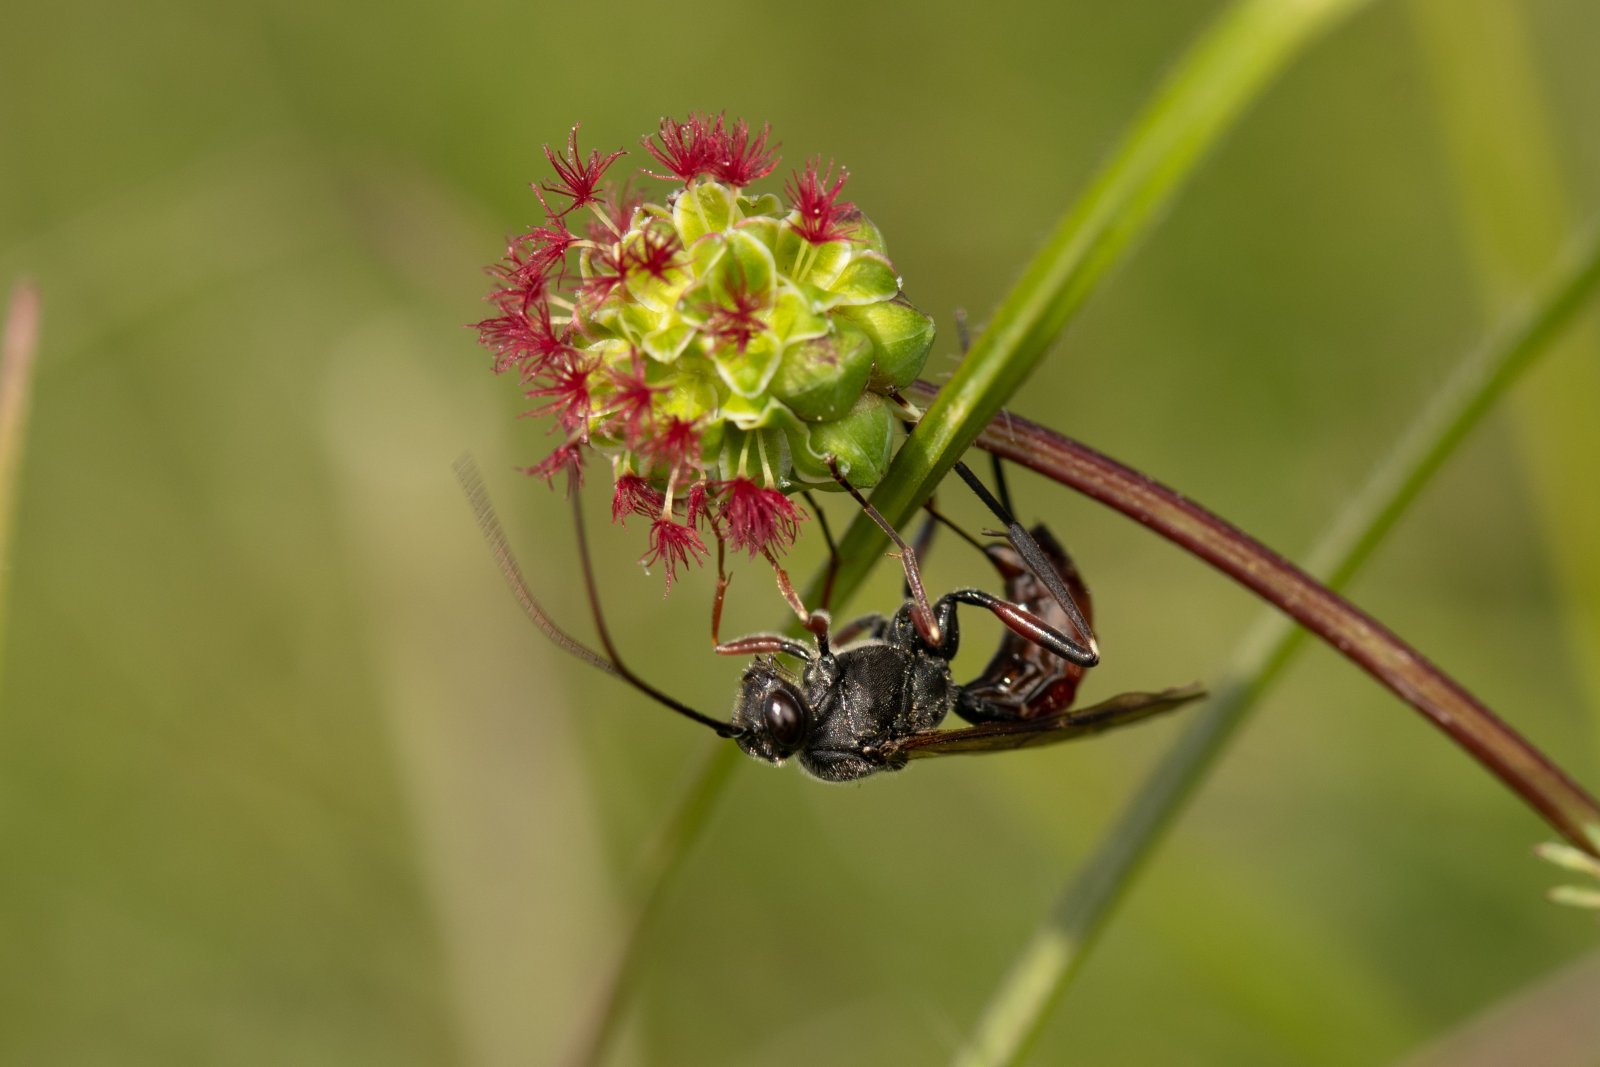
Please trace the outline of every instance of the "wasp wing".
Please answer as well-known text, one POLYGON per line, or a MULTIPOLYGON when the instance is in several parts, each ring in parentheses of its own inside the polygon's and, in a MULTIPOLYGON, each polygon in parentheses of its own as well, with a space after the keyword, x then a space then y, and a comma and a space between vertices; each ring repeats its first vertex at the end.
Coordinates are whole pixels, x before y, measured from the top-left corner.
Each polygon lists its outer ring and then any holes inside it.
POLYGON ((1135 692, 1121 694, 1094 706, 1041 718, 993 722, 960 729, 926 731, 885 746, 885 755, 891 759, 911 759, 954 754, 1011 750, 1072 740, 1137 722, 1175 709, 1205 696, 1205 690, 1196 684, 1153 693, 1135 692))

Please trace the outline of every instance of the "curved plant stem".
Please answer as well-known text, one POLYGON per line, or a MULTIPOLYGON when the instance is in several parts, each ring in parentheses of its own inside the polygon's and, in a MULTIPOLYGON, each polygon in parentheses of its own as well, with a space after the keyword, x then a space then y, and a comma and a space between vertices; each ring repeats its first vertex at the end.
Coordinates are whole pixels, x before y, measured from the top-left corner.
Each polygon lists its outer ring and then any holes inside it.
MULTIPOLYGON (((917 429, 902 447, 871 500, 893 524, 906 521, 1043 356, 1096 286, 1153 223, 1201 159, 1300 50, 1342 16, 1370 0, 1236 0, 1194 44, 1155 94, 1084 195, 1060 222, 917 429)), ((864 515, 853 522, 839 546, 843 564, 833 583, 833 605, 842 607, 881 558, 887 539, 864 515)), ((597 1058, 605 1046, 604 1032, 620 1019, 639 938, 664 887, 659 882, 647 891, 599 1017, 602 1035, 591 1044, 597 1058)), ((674 825, 707 818, 727 778, 692 784, 674 825)), ((807 603, 819 603, 824 576, 818 575, 804 596, 807 603)), ((681 866, 674 861, 661 867, 663 882, 681 866)))
POLYGON ((956 1061, 964 1067, 1017 1063, 1083 960, 1125 887, 1256 699, 1285 666, 1306 633, 1291 626, 1290 617, 1355 661, 1430 719, 1538 812, 1569 841, 1594 855, 1600 842, 1600 806, 1552 763, 1424 658, 1331 590, 1346 584, 1448 456, 1509 386, 1560 334, 1600 286, 1600 239, 1595 239, 1504 337, 1463 361, 1312 554, 1311 570, 1327 574, 1326 587, 1235 528, 1171 490, 1095 452, 1016 417, 992 423, 978 443, 1114 507, 1208 561, 1281 609, 1260 621, 1243 641, 1227 681, 1136 795, 1134 801, 1019 954, 956 1061))
POLYGON ((32 371, 36 359, 40 303, 38 293, 33 285, 25 282, 16 286, 11 295, 0 342, 0 658, 3 658, 11 542, 19 473, 31 390, 32 371))

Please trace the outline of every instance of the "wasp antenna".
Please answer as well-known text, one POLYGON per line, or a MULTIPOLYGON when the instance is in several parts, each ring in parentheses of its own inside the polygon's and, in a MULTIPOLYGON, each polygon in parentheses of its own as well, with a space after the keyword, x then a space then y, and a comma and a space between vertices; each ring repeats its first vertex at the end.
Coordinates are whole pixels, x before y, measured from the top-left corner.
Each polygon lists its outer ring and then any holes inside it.
POLYGON ((922 505, 929 517, 951 531, 969 545, 980 552, 985 552, 985 547, 983 543, 939 509, 935 501, 931 498, 922 505))
MULTIPOLYGON (((569 634, 554 622, 531 593, 507 540, 476 465, 470 456, 464 455, 454 463, 454 470, 477 520, 481 532, 495 558, 504 579, 526 615, 551 641, 569 653, 610 675, 625 681, 656 701, 725 735, 730 731, 727 725, 702 714, 646 684, 618 661, 604 626, 590 570, 586 541, 582 534, 581 513, 578 517, 579 540, 587 587, 602 643, 612 658, 608 659, 569 634)), ((573 494, 574 507, 578 504, 577 495, 573 494)))
POLYGON ((473 510, 481 532, 495 558, 504 579, 526 615, 555 644, 580 659, 613 676, 623 677, 617 666, 567 633, 556 624, 532 595, 509 545, 476 465, 470 456, 463 455, 454 463, 454 470, 473 510))
POLYGON ((732 737, 738 732, 733 725, 710 717, 658 689, 633 672, 622 660, 611 640, 601 606, 591 561, 580 497, 574 492, 571 498, 580 559, 587 593, 597 633, 614 669, 615 673, 641 692, 674 711, 714 730, 719 736, 732 737))

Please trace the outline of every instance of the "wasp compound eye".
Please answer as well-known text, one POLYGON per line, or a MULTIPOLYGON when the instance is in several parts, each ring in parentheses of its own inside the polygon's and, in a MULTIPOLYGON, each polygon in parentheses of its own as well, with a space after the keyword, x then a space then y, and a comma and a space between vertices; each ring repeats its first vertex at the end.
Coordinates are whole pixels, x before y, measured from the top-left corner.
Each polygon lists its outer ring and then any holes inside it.
POLYGON ((764 711, 764 724, 775 749, 786 755, 800 747, 806 731, 806 712, 800 701, 788 689, 779 688, 770 691, 764 711))

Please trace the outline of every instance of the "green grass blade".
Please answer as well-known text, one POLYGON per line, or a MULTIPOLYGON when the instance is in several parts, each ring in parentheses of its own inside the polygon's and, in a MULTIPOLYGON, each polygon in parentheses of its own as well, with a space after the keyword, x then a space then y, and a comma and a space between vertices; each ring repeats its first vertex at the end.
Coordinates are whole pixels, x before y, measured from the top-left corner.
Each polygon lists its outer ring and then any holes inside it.
MULTIPOLYGON (((1047 351, 1093 290, 1155 221, 1203 156, 1305 45, 1335 21, 1370 0, 1240 0, 1222 14, 1170 74, 1085 194, 1066 215, 1002 305, 936 403, 901 449, 872 500, 891 522, 902 523, 915 510, 1047 351)), ((883 555, 884 536, 868 519, 857 517, 840 543, 844 564, 834 583, 834 606, 843 606, 883 555)), ((632 985, 628 961, 637 958, 635 942, 648 924, 635 922, 602 1022, 591 1047, 604 1048, 606 1031, 622 1016, 621 998, 632 985)), ((692 841, 700 820, 708 819, 728 778, 715 784, 695 783, 686 794, 698 815, 675 814, 673 820, 692 841)), ((804 599, 818 604, 822 578, 819 574, 804 599)), ((645 892, 643 909, 662 894, 660 884, 645 892)), ((669 861, 660 868, 669 878, 680 865, 669 861)))
MULTIPOLYGON (((1485 307, 1497 315, 1531 282, 1572 230, 1571 199, 1561 173, 1559 149, 1544 96, 1537 56, 1522 7, 1490 0, 1413 0, 1407 7, 1417 31, 1419 49, 1437 107, 1457 213, 1485 307)), ((1600 496, 1593 492, 1592 458, 1600 448, 1594 417, 1595 398, 1600 396, 1600 333, 1592 318, 1575 326, 1535 379, 1509 405, 1536 517, 1541 521, 1567 628, 1567 649, 1585 686, 1591 716, 1600 715, 1600 554, 1600 496)))
MULTIPOLYGON (((911 516, 1048 351, 1096 286, 1157 219, 1198 163, 1300 50, 1336 20, 1369 0, 1242 0, 1226 10, 1175 67, 1083 197, 1060 222, 896 458, 871 500, 892 523, 901 524, 911 516)), ((834 587, 841 596, 853 591, 882 552, 883 536, 865 517, 856 518, 841 543, 845 562, 834 587)))
MULTIPOLYGON (((1306 636, 1283 615, 1275 611, 1262 617, 1243 641, 1226 681, 1136 795, 1134 801, 1019 954, 955 1063, 966 1067, 990 1067, 1017 1062, 1076 973, 1126 887, 1257 698, 1278 675, 1306 636)), ((1582 253, 1532 305, 1532 311, 1513 328, 1463 361, 1365 486, 1348 505, 1312 556, 1308 569, 1334 588, 1346 584, 1452 451, 1520 374, 1561 335, 1600 287, 1600 239, 1591 239, 1582 253)))

